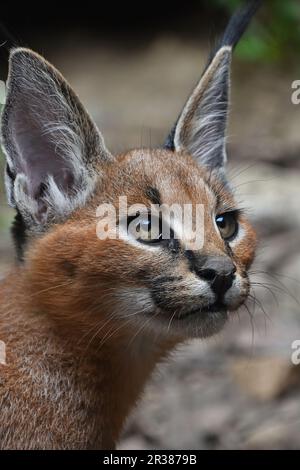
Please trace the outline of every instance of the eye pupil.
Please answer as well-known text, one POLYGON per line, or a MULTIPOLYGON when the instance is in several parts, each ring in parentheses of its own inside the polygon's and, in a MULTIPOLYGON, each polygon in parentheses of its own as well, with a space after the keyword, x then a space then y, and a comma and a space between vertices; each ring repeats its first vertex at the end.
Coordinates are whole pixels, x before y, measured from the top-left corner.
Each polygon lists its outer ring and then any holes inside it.
POLYGON ((225 228, 226 224, 225 217, 223 216, 218 216, 216 220, 218 227, 222 229, 223 228, 225 228))

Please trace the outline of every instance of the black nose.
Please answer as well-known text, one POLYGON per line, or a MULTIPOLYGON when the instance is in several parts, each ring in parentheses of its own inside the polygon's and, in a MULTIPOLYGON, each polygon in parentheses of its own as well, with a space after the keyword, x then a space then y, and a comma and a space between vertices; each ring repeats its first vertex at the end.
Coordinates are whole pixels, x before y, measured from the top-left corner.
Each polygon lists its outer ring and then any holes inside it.
POLYGON ((217 257, 212 257, 208 258, 206 262, 202 267, 199 273, 200 277, 207 280, 209 282, 212 289, 217 296, 220 301, 227 291, 232 285, 235 276, 236 268, 230 258, 223 256, 219 256, 217 257))

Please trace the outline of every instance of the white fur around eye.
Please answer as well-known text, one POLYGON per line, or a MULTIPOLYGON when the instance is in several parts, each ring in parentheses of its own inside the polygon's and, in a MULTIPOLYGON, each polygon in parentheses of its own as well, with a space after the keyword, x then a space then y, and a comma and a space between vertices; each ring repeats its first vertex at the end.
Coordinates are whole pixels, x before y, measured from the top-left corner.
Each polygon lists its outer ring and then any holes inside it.
POLYGON ((156 251, 156 252, 161 249, 161 248, 160 244, 142 243, 137 240, 131 233, 127 231, 128 230, 121 225, 118 228, 119 235, 118 238, 122 240, 126 243, 135 247, 141 250, 148 251, 156 251))
POLYGON ((235 237, 232 241, 229 242, 230 247, 234 247, 238 245, 244 237, 245 235, 245 231, 241 224, 239 224, 238 227, 238 231, 235 237))

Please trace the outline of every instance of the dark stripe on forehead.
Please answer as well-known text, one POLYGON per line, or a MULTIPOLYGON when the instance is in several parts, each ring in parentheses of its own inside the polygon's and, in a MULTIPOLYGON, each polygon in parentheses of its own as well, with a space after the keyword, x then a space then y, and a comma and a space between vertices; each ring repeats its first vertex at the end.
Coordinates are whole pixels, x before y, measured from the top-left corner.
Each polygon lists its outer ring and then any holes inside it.
POLYGON ((162 204, 161 199, 161 197, 159 192, 157 189, 150 186, 146 188, 145 194, 146 196, 153 204, 160 205, 162 204))

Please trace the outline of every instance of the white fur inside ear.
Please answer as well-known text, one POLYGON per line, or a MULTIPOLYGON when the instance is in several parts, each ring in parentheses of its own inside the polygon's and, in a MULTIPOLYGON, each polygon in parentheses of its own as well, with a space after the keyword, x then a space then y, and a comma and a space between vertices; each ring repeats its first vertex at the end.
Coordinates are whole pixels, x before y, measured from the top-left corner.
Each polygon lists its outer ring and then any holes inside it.
POLYGON ((228 100, 223 98, 229 94, 229 71, 231 55, 231 47, 225 46, 218 51, 210 65, 193 92, 188 101, 178 121, 174 138, 174 143, 176 151, 186 151, 189 153, 201 163, 222 166, 226 160, 226 154, 225 150, 226 138, 225 134, 228 109, 228 100))
POLYGON ((66 195, 57 185, 53 177, 49 176, 46 182, 44 191, 41 197, 41 201, 45 203, 47 209, 45 213, 40 214, 40 206, 37 199, 30 196, 28 192, 28 182, 27 177, 23 174, 18 174, 15 180, 13 190, 13 198, 15 203, 27 224, 39 231, 44 227, 39 225, 46 225, 52 222, 52 220, 62 220, 73 212, 77 208, 83 206, 94 189, 95 183, 95 179, 91 178, 83 178, 84 185, 74 189, 70 195, 66 195))
POLYGON ((14 188, 13 195, 16 206, 18 207, 21 213, 30 214, 36 214, 38 210, 38 205, 36 200, 31 197, 28 193, 28 178, 23 174, 21 173, 16 176, 14 183, 14 188))
POLYGON ((85 204, 88 198, 93 191, 95 184, 96 179, 87 174, 81 178, 81 184, 80 184, 72 189, 72 193, 68 195, 61 190, 57 185, 53 177, 49 176, 46 186, 46 190, 43 198, 48 206, 52 208, 54 214, 59 214, 62 218, 72 213, 76 208, 81 207, 85 204))

